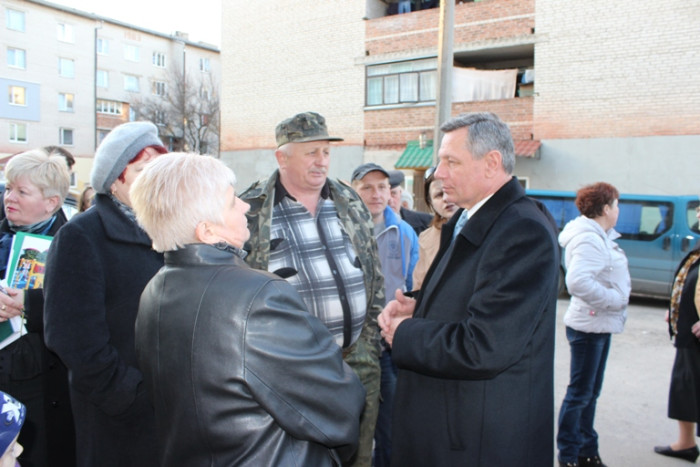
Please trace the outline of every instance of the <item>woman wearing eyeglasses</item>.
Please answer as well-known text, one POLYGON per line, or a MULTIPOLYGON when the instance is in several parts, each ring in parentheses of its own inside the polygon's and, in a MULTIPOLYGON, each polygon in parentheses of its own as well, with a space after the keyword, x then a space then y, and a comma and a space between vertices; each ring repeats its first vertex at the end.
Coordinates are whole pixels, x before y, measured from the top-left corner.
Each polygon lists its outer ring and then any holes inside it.
POLYGON ((442 225, 449 220, 459 208, 456 204, 446 202, 443 197, 442 182, 434 178, 435 167, 431 167, 426 172, 424 186, 424 199, 433 212, 434 216, 429 227, 419 235, 419 259, 413 271, 413 290, 421 289, 422 283, 429 268, 439 249, 440 243, 440 238, 442 225))

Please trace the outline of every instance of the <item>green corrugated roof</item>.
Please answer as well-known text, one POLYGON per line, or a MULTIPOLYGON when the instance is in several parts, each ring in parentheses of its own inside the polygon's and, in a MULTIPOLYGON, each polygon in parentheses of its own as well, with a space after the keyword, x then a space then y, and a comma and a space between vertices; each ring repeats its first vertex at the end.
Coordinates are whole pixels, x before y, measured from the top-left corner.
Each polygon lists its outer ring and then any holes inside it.
POLYGON ((427 169, 433 165, 433 140, 427 141, 424 148, 420 147, 419 141, 408 141, 406 148, 396 163, 394 168, 401 169, 427 169))

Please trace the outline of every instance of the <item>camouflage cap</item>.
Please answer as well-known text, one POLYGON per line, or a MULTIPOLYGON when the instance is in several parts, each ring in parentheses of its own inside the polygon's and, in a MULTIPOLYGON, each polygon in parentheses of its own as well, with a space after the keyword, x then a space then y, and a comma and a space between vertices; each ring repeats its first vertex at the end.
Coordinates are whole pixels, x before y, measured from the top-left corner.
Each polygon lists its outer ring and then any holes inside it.
POLYGON ((313 112, 305 112, 283 121, 276 126, 276 134, 277 148, 287 143, 300 142, 323 141, 343 141, 343 138, 333 137, 329 137, 324 117, 317 113, 313 112))

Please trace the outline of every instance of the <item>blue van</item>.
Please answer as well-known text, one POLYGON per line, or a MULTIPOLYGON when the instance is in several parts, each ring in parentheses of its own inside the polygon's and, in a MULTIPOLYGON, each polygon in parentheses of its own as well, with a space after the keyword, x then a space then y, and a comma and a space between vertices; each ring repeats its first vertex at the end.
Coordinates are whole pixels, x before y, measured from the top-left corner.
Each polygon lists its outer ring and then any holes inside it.
MULTIPOLYGON (((621 235, 617 242, 627 255, 632 283, 632 294, 636 295, 669 298, 674 274, 681 260, 689 250, 693 248, 700 239, 700 232, 696 215, 696 210, 700 204, 700 200, 697 195, 677 196, 651 195, 620 194, 619 204, 620 214, 615 228, 621 235)), ((561 230, 567 222, 578 216, 579 212, 575 205, 575 192, 536 190, 527 190, 527 195, 542 202, 550 212, 561 230)), ((564 259, 562 254, 562 267, 560 275, 560 292, 564 291, 564 259)))

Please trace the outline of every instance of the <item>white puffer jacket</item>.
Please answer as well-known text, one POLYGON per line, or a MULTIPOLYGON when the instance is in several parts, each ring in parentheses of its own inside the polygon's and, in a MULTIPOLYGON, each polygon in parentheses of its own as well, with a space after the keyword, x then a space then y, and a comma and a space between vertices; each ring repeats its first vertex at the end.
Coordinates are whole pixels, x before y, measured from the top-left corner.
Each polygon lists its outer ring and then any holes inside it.
POLYGON ((622 333, 627 315, 627 306, 631 289, 631 282, 625 252, 613 241, 620 236, 613 228, 605 232, 597 222, 584 216, 580 216, 568 223, 559 235, 559 244, 565 248, 566 280, 567 289, 572 296, 569 307, 564 317, 564 324, 578 331, 593 333, 622 333))

